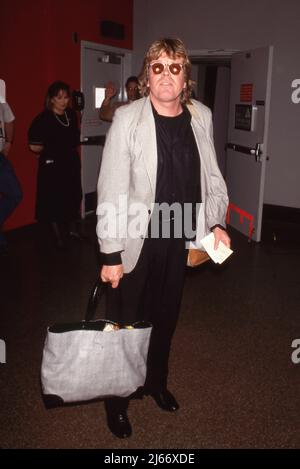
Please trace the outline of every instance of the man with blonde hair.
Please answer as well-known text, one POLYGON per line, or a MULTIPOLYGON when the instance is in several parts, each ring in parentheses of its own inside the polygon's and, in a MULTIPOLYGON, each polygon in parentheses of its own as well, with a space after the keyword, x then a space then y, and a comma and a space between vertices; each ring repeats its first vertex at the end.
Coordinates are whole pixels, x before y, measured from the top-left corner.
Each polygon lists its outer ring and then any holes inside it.
MULTIPOLYGON (((150 395, 163 411, 173 412, 179 410, 179 404, 167 387, 169 352, 178 317, 183 289, 189 243, 192 239, 197 243, 212 230, 215 238, 215 249, 221 240, 230 247, 230 240, 225 228, 225 218, 228 202, 226 186, 217 164, 212 136, 212 121, 210 109, 191 98, 192 85, 191 76, 191 65, 184 45, 180 39, 165 38, 154 42, 147 51, 139 79, 143 98, 117 110, 105 143, 98 187, 98 221, 97 230, 102 258, 101 279, 110 284, 108 291, 108 318, 126 324, 141 320, 149 320, 153 325, 148 357, 146 380, 140 396, 150 395), (145 209, 137 224, 139 233, 136 237, 130 229, 136 221, 135 207, 138 202, 145 209), (193 228, 193 234, 177 228, 185 225, 186 217, 193 228), (109 233, 103 227, 108 224, 119 227, 119 232, 109 233), (106 219, 104 207, 108 202, 115 208, 106 219), (119 206, 120 196, 127 196, 127 209, 119 206)), ((129 398, 113 397, 105 400, 108 425, 113 434, 121 438, 129 437, 132 431, 127 413, 129 398)))

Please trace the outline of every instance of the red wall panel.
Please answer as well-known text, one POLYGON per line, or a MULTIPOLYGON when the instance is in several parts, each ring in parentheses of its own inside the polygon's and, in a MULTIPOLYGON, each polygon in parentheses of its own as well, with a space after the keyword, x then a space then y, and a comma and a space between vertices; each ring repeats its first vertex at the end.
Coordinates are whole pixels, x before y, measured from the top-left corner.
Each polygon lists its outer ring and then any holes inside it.
POLYGON ((82 40, 131 49, 133 41, 133 0, 1 0, 0 54, 1 60, 0 77, 6 81, 7 99, 16 117, 16 131, 14 144, 10 154, 10 158, 23 188, 24 198, 20 205, 6 223, 6 230, 33 223, 34 219, 37 163, 34 154, 27 149, 27 131, 33 117, 42 110, 46 91, 49 84, 55 80, 60 79, 70 84, 72 88, 80 88, 80 41, 82 40), (100 34, 100 24, 102 20, 114 21, 125 25, 125 40, 103 38, 100 34), (74 32, 77 36, 77 42, 74 41, 74 32))

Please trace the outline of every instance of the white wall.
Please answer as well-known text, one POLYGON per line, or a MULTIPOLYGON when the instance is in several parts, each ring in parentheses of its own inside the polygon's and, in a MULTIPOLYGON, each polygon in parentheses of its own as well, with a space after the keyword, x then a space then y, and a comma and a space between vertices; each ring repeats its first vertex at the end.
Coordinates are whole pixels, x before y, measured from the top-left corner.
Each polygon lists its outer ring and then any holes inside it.
POLYGON ((228 124, 229 97, 230 95, 230 67, 218 66, 217 75, 214 108, 213 116, 214 138, 215 148, 218 159, 218 164, 224 177, 226 173, 226 153, 225 146, 227 142, 228 124))
POLYGON ((291 100, 291 83, 293 79, 300 78, 300 0, 294 0, 235 0, 161 0, 134 0, 134 47, 133 70, 139 71, 145 50, 153 40, 166 36, 179 37, 184 41, 188 50, 213 49, 232 49, 243 50, 268 45, 274 45, 270 128, 269 133, 269 160, 266 174, 265 203, 300 208, 300 104, 293 104, 291 100))

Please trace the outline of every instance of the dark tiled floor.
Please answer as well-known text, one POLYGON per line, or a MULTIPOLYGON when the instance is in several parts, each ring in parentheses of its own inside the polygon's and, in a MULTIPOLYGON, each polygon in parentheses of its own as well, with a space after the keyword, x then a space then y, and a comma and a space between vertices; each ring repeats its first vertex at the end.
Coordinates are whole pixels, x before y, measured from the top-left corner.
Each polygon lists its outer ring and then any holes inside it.
MULTIPOLYGON (((188 272, 182 305, 181 317, 173 344, 170 368, 170 387, 180 402, 182 409, 174 416, 160 411, 149 397, 131 402, 129 414, 133 427, 133 436, 127 440, 119 440, 113 437, 106 428, 104 411, 102 402, 45 410, 40 393, 39 375, 43 343, 47 326, 53 322, 80 320, 85 312, 88 294, 98 272, 93 217, 82 225, 90 241, 82 244, 72 240, 66 252, 56 252, 47 241, 36 229, 10 234, 10 255, 1 259, 0 338, 5 340, 7 348, 7 364, 0 364, 0 391, 1 397, 0 420, 0 447, 5 448, 252 448, 300 448, 299 408, 300 394, 300 366, 291 362, 292 340, 300 337, 300 290, 299 271, 300 251, 299 244, 265 243, 260 244, 250 243, 237 232, 232 232, 234 254, 226 265, 219 267, 207 264, 188 272)), ((104 315, 101 306, 97 315, 104 315)))

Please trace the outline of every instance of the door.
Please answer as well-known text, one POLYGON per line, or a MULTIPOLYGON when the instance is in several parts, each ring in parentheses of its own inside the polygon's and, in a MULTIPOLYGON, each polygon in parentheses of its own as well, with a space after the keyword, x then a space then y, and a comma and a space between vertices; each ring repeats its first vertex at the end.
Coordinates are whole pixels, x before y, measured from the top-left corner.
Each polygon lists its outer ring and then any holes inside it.
POLYGON ((81 44, 81 90, 84 95, 84 110, 82 111, 81 128, 81 135, 82 149, 81 153, 82 165, 82 186, 83 192, 82 217, 84 218, 87 213, 95 210, 96 204, 96 192, 98 176, 101 162, 101 157, 106 133, 110 124, 100 120, 98 115, 101 104, 104 97, 105 86, 110 80, 114 83, 118 89, 118 93, 115 99, 119 100, 123 100, 124 96, 124 85, 125 77, 129 76, 131 71, 131 52, 126 50, 83 41, 81 44))
POLYGON ((264 185, 267 162, 267 145, 271 80, 272 57, 273 47, 264 47, 256 49, 233 54, 231 65, 231 85, 229 111, 229 123, 225 177, 228 189, 230 202, 228 210, 227 222, 243 234, 256 241, 260 241, 261 233, 262 214, 264 197, 264 185))

